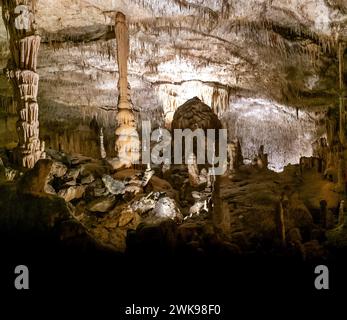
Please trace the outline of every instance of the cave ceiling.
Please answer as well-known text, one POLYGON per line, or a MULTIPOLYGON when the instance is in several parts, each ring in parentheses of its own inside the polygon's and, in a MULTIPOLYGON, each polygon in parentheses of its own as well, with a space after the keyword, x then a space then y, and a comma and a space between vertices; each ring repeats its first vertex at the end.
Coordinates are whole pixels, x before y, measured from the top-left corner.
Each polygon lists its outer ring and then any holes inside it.
MULTIPOLYGON (((117 102, 117 65, 115 60, 116 44, 114 30, 114 13, 121 10, 127 16, 130 33, 129 81, 133 90, 133 103, 139 108, 154 108, 164 101, 173 98, 185 90, 186 99, 198 94, 193 90, 200 90, 201 97, 206 91, 223 91, 228 98, 258 98, 300 108, 318 108, 338 103, 338 85, 337 38, 347 43, 347 0, 341 0, 165 0, 37 0, 36 5, 36 21, 42 40, 39 62, 41 110, 52 111, 51 117, 60 116, 58 110, 64 110, 70 106, 76 106, 69 116, 98 108, 115 110, 117 102)), ((6 31, 0 18, 0 68, 5 67, 9 55, 6 31)), ((4 76, 1 77, 0 94, 4 94, 4 76)))

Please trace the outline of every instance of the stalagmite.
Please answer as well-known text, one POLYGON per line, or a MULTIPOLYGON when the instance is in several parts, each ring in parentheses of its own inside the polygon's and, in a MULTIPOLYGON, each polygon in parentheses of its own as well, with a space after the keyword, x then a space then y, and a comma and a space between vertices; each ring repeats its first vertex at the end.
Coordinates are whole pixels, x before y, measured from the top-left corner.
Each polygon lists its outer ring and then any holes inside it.
POLYGON ((343 67, 344 53, 344 47, 343 43, 339 40, 338 49, 339 73, 339 99, 340 103, 339 110, 339 137, 341 148, 341 153, 339 158, 338 167, 338 185, 336 191, 341 192, 345 192, 345 146, 346 140, 345 142, 346 118, 346 114, 344 104, 344 86, 343 73, 344 65, 343 67))
POLYGON ((103 128, 100 128, 99 138, 100 146, 100 153, 101 159, 105 159, 107 155, 105 149, 104 143, 104 139, 103 128))
POLYGON ((344 88, 343 71, 344 65, 343 67, 344 57, 344 47, 341 41, 339 43, 338 61, 339 59, 339 89, 340 93, 339 97, 340 105, 340 130, 339 135, 341 144, 344 146, 345 142, 345 127, 346 123, 345 119, 346 115, 345 116, 344 101, 344 88))
POLYGON ((280 206, 279 219, 279 224, 280 238, 282 245, 285 245, 285 229, 284 216, 284 212, 283 207, 281 202, 280 206))
POLYGON ((25 16, 23 12, 18 12, 18 1, 12 0, 5 0, 2 2, 3 8, 3 20, 10 36, 10 43, 11 59, 8 64, 7 76, 11 80, 14 91, 14 96, 17 103, 17 112, 19 119, 17 122, 17 130, 19 141, 18 145, 14 152, 14 161, 24 167, 33 168, 36 162, 40 159, 45 158, 44 143, 39 140, 39 129, 37 97, 38 93, 39 75, 36 73, 38 53, 41 39, 36 30, 33 11, 33 1, 28 0, 22 7, 27 11, 25 16))
POLYGON ((282 195, 282 197, 279 204, 278 221, 278 228, 280 240, 282 245, 285 246, 286 244, 286 232, 285 217, 288 204, 288 199, 286 195, 282 195))
POLYGON ((259 149, 258 155, 256 160, 256 165, 257 165, 259 169, 263 169, 268 167, 268 155, 264 153, 264 147, 262 144, 259 149))
POLYGON ((147 186, 147 185, 152 177, 155 173, 155 171, 151 169, 151 168, 150 164, 147 164, 147 168, 143 176, 141 184, 143 187, 147 186))
POLYGON ((192 153, 189 158, 188 163, 188 167, 189 181, 192 187, 196 187, 200 184, 199 181, 199 172, 196 160, 196 156, 192 153))
POLYGON ((234 163, 235 153, 236 149, 234 143, 228 143, 228 149, 229 165, 229 173, 233 173, 235 169, 234 167, 234 163))
POLYGON ((123 167, 130 167, 139 160, 139 152, 140 146, 138 133, 136 129, 136 124, 134 112, 133 112, 130 99, 130 92, 128 84, 128 71, 127 67, 129 52, 129 41, 128 28, 126 24, 126 17, 120 11, 116 15, 116 23, 115 28, 117 43, 117 52, 119 75, 119 81, 118 85, 119 89, 118 112, 116 117, 117 123, 115 148, 118 155, 118 161, 111 163, 115 169, 123 167))
POLYGON ((344 225, 345 221, 344 205, 344 201, 343 199, 340 203, 339 211, 338 220, 338 225, 344 225))

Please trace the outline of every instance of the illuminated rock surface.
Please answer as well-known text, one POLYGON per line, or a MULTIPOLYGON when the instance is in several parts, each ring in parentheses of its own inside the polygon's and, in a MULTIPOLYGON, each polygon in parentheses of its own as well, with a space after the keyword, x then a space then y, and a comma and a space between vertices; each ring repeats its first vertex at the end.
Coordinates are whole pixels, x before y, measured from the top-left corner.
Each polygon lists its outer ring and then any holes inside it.
POLYGON ((37 32, 24 36, 14 30, 13 17, 6 11, 15 1, 3 0, 0 8, 3 19, 0 23, 0 69, 7 68, 14 85, 0 72, 0 208, 0 223, 6 221, 9 231, 22 224, 24 232, 35 224, 48 235, 54 229, 56 239, 85 239, 84 245, 114 252, 137 252, 184 253, 201 256, 218 253, 232 255, 261 253, 293 256, 308 260, 328 256, 327 249, 342 239, 341 247, 345 247, 345 227, 337 217, 345 196, 346 160, 344 99, 347 70, 347 4, 343 1, 222 0, 192 1, 171 0, 87 1, 31 1, 37 32), (228 128, 229 171, 211 183, 205 171, 197 165, 157 165, 150 168, 140 164, 132 167, 129 150, 135 149, 137 159, 142 120, 150 120, 153 128, 228 128), (127 157, 118 163, 115 158, 123 147, 127 157), (13 148, 19 143, 21 152, 13 148), (34 167, 28 171, 21 167, 34 167), (122 165, 129 169, 118 170, 122 165))

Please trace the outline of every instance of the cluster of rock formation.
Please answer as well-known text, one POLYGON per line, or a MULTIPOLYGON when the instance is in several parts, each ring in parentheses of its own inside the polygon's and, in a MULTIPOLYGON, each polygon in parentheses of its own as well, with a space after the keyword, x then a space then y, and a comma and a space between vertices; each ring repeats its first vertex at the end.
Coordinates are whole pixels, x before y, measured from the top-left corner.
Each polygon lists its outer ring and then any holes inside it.
POLYGON ((8 62, 7 76, 11 80, 14 91, 14 96, 17 101, 17 111, 19 118, 17 125, 17 129, 19 141, 18 146, 14 151, 14 158, 15 162, 24 167, 33 168, 36 162, 41 158, 45 158, 45 143, 40 141, 39 136, 38 104, 37 102, 39 79, 39 75, 36 73, 38 53, 41 39, 37 32, 34 17, 34 1, 26 1, 24 5, 18 1, 9 1, 3 1, 3 16, 6 27, 10 36, 10 47, 12 59, 8 62), (21 19, 25 19, 21 23, 21 19), (22 4, 22 7, 17 7, 22 4))
POLYGON ((339 85, 336 91, 340 94, 338 96, 339 106, 330 107, 326 113, 325 124, 326 137, 322 137, 313 144, 313 157, 302 157, 300 160, 301 171, 314 168, 318 172, 324 174, 324 177, 336 183, 335 191, 345 195, 346 189, 347 174, 346 167, 346 134, 345 87, 343 74, 344 56, 344 44, 339 42, 338 46, 339 78, 339 85))

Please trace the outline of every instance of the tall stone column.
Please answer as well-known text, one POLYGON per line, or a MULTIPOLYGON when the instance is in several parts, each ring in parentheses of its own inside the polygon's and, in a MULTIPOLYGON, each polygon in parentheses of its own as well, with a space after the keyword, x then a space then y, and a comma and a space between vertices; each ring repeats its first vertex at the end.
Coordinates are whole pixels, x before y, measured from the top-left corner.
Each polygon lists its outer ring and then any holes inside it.
POLYGON ((136 122, 130 99, 130 87, 128 84, 128 68, 129 44, 129 39, 128 28, 126 22, 126 18, 124 14, 120 12, 117 12, 115 29, 117 44, 117 55, 119 75, 119 79, 118 86, 119 90, 118 111, 116 118, 118 126, 116 130, 116 142, 115 148, 119 159, 118 163, 114 165, 115 168, 126 167, 130 167, 139 160, 140 148, 139 137, 136 128, 136 122))
POLYGON ((344 60, 344 48, 345 50, 344 44, 340 41, 338 45, 338 49, 339 71, 339 102, 340 100, 339 117, 340 128, 339 137, 341 143, 344 147, 346 138, 345 136, 346 118, 345 106, 344 99, 345 99, 344 94, 344 82, 343 78, 344 60))
POLYGON ((341 153, 339 157, 338 170, 338 184, 337 191, 341 192, 345 192, 346 186, 345 187, 346 181, 346 137, 345 133, 346 129, 346 116, 345 103, 344 98, 345 100, 344 83, 343 75, 344 63, 344 49, 345 47, 343 42, 339 40, 338 45, 338 50, 339 72, 339 139, 341 147, 341 153))
POLYGON ((7 67, 7 74, 12 83, 15 98, 17 102, 17 112, 20 119, 16 122, 19 141, 18 145, 14 151, 14 160, 18 165, 29 168, 33 168, 36 162, 41 158, 45 158, 44 147, 44 143, 40 143, 39 136, 38 105, 37 100, 39 76, 36 72, 38 53, 41 39, 36 30, 34 11, 35 0, 2 0, 2 7, 3 17, 10 39, 10 45, 11 57, 7 67))

